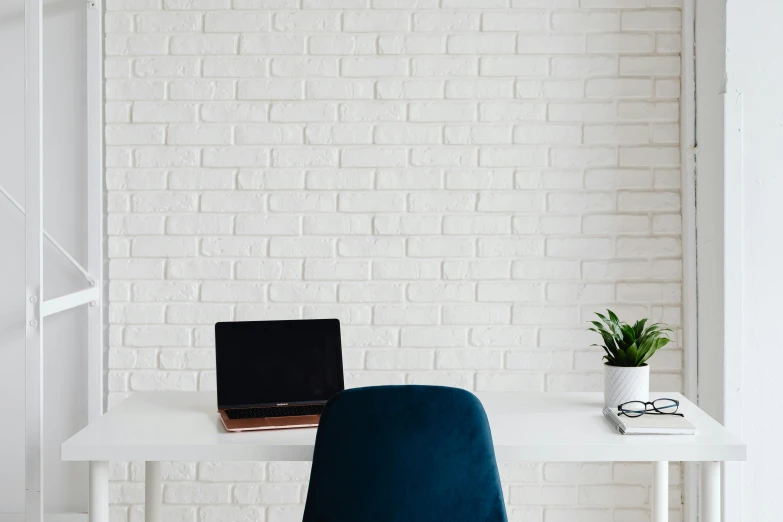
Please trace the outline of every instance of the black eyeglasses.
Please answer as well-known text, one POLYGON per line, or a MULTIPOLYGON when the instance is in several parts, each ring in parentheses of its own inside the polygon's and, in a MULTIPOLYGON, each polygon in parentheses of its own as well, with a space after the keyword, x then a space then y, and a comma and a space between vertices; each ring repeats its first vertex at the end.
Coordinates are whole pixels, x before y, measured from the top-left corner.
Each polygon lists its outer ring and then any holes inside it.
POLYGON ((661 398, 651 402, 635 401, 631 401, 618 405, 619 415, 625 415, 629 417, 638 417, 645 414, 660 415, 675 415, 683 417, 683 414, 677 413, 679 405, 679 401, 673 399, 661 398))

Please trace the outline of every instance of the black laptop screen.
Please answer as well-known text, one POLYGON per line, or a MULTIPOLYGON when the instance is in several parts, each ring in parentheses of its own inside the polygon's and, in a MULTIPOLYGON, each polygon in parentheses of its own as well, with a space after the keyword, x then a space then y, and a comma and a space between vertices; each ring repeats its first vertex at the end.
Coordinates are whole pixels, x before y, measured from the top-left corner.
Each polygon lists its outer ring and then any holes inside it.
POLYGON ((335 319, 318 320, 239 322, 217 323, 215 327, 216 341, 216 366, 218 407, 229 407, 302 403, 328 400, 333 394, 344 389, 339 320, 335 319))

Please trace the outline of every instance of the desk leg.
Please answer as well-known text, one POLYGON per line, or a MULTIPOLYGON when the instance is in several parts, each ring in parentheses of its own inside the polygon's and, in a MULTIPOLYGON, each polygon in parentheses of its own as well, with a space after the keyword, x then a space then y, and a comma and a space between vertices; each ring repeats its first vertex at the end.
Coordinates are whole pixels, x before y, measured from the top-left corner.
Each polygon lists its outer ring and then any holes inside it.
POLYGON ((721 469, 720 462, 701 462, 701 513, 700 520, 704 522, 720 522, 721 518, 721 469))
POLYGON ((163 518, 162 513, 162 482, 161 463, 149 461, 145 463, 145 522, 162 522, 163 518))
POLYGON ((104 461, 91 461, 89 464, 89 522, 109 522, 109 495, 108 472, 108 462, 104 461))
POLYGON ((658 461, 653 463, 654 467, 654 474, 651 505, 652 509, 652 522, 668 522, 668 461, 658 461))

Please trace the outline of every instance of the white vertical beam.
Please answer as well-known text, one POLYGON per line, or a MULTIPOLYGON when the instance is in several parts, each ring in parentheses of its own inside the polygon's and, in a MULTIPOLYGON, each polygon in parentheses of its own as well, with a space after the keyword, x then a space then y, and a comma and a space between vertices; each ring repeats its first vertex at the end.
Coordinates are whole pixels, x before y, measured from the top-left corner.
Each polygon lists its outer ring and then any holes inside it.
MULTIPOLYGON (((103 43, 103 4, 101 0, 88 0, 86 11, 86 96, 87 152, 87 269, 92 277, 91 284, 97 287, 97 297, 88 309, 88 328, 87 335, 88 421, 92 422, 102 415, 104 410, 104 337, 103 245, 104 195, 103 187, 104 165, 104 112, 103 43)), ((91 486, 89 512, 91 522, 108 522, 108 462, 92 463, 89 471, 91 486)))
MULTIPOLYGON (((744 312, 743 281, 744 230, 743 185, 744 149, 743 144, 744 110, 742 94, 732 88, 724 95, 725 133, 724 160, 724 212, 725 216, 724 237, 724 329, 725 347, 724 351, 723 424, 733 433, 743 437, 743 384, 742 379, 744 312)), ((742 516, 742 496, 743 486, 742 463, 724 463, 722 477, 724 494, 722 498, 725 520, 740 520, 742 516)))
POLYGON ((42 0, 25 0, 25 208, 25 254, 26 258, 25 283, 26 288, 25 365, 25 522, 43 522, 43 469, 42 450, 43 428, 43 361, 42 354, 43 336, 40 312, 40 306, 43 295, 43 265, 42 252, 43 240, 42 165, 42 0))
POLYGON ((109 463, 104 461, 94 461, 89 463, 90 482, 89 489, 89 522, 109 522, 109 484, 108 471, 109 463))
MULTIPOLYGON (((698 326, 696 206, 696 97, 695 74, 695 0, 683 0, 682 9, 681 94, 680 98, 681 150, 682 245, 683 267, 683 312, 682 316, 684 360, 684 395, 694 402, 698 404, 698 326)), ((696 522, 698 514, 697 506, 698 472, 694 463, 683 463, 683 521, 688 522, 696 522)))
MULTIPOLYGON (((698 406, 721 423, 725 423, 726 399, 726 366, 726 278, 738 276, 727 271, 724 258, 726 217, 725 198, 725 111, 727 40, 726 36, 727 2, 719 0, 695 0, 696 90, 697 197, 698 299, 699 348, 698 355, 698 406)), ((705 491, 715 498, 713 487, 706 488, 702 482, 699 520, 703 522, 717 515, 710 499, 704 499, 705 491)), ((702 480, 713 479, 713 475, 704 473, 705 467, 712 468, 717 464, 702 464, 702 480)), ((728 492, 733 496, 741 495, 741 490, 728 492)), ((720 471, 716 480, 720 482, 720 471)))
POLYGON ((681 118, 681 183, 683 231, 683 327, 685 360, 684 377, 684 394, 694 402, 698 402, 697 391, 698 339, 697 320, 697 254, 696 231, 696 158, 695 153, 696 141, 696 121, 694 33, 694 0, 684 0, 682 16, 682 72, 680 114, 681 118))
POLYGON ((721 462, 701 462, 701 469, 702 476, 701 483, 701 501, 700 522, 721 522, 721 462))
POLYGON ((103 119, 104 96, 103 63, 103 4, 98 0, 90 0, 87 5, 86 14, 86 34, 87 136, 87 242, 88 248, 87 269, 92 278, 91 284, 98 288, 98 297, 88 309, 88 420, 92 422, 103 413, 104 405, 104 345, 103 272, 103 221, 104 217, 103 190, 104 160, 103 119))
POLYGON ((145 522, 163 522, 162 505, 162 469, 161 462, 151 461, 145 462, 145 522))
POLYGON ((668 479, 669 469, 668 461, 657 461, 653 463, 653 482, 651 508, 652 512, 652 522, 668 522, 668 491, 669 483, 668 479))

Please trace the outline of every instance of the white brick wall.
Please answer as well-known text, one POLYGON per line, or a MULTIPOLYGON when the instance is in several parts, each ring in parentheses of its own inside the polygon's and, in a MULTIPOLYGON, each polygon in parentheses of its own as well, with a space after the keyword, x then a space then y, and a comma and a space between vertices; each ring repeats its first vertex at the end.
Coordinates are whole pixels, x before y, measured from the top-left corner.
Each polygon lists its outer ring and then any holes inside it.
MULTIPOLYGON (((106 118, 111 344, 109 358, 110 404, 134 390, 214 390, 213 322, 234 319, 339 317, 343 325, 347 382, 350 386, 384 383, 441 383, 476 390, 595 391, 602 387, 601 358, 584 326, 594 311, 610 306, 628 320, 646 316, 680 326, 681 268, 678 121, 680 21, 679 0, 106 0, 106 118)), ((502 464, 505 496, 513 522, 647 521, 651 470, 646 464, 502 464)), ((168 463, 164 489, 168 520, 180 522, 287 522, 300 518, 309 465, 301 463, 168 463)), ((140 522, 143 509, 143 467, 136 463, 112 464, 113 522, 140 522)), ((654 358, 652 386, 663 391, 681 388, 682 349, 678 341, 654 358)), ((679 465, 672 465, 672 520, 680 520, 679 465)))

